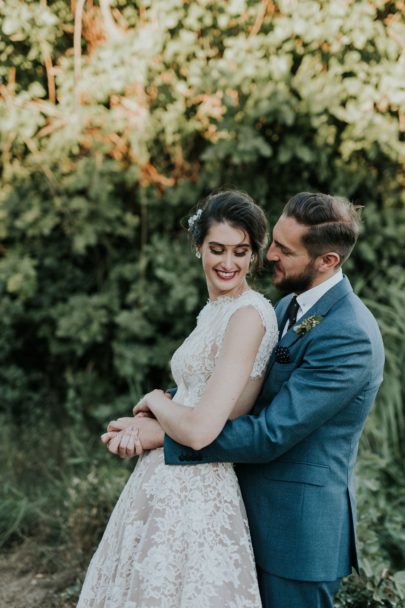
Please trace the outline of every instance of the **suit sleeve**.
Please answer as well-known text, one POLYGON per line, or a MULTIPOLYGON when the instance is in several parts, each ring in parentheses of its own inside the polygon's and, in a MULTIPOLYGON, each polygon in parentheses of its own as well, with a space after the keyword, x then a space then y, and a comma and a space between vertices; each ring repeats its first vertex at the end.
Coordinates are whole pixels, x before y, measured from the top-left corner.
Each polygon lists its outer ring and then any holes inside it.
MULTIPOLYGON (((277 458, 309 435, 351 402, 369 383, 372 348, 367 333, 359 334, 358 329, 355 338, 348 328, 341 334, 338 328, 334 333, 309 341, 301 366, 296 368, 271 403, 265 406, 258 415, 245 415, 227 422, 222 432, 212 444, 197 452, 178 444, 166 436, 164 446, 166 464, 190 464, 214 462, 253 463, 265 463, 277 458)), ((381 380, 375 382, 377 388, 381 380)))

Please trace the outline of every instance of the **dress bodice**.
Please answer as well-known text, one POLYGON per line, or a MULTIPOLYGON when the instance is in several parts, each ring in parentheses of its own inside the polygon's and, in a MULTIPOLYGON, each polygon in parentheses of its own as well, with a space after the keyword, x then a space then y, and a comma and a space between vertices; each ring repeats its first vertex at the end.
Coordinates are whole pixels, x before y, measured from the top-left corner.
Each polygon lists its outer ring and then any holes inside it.
POLYGON ((171 360, 171 369, 178 391, 176 395, 176 399, 189 406, 195 405, 201 397, 206 385, 214 370, 228 324, 233 314, 238 310, 245 307, 253 307, 258 311, 265 330, 250 376, 252 378, 258 378, 264 373, 270 354, 278 339, 277 321, 272 305, 264 296, 253 290, 249 289, 237 297, 220 297, 215 300, 209 300, 197 317, 197 323, 195 328, 175 352, 171 360))

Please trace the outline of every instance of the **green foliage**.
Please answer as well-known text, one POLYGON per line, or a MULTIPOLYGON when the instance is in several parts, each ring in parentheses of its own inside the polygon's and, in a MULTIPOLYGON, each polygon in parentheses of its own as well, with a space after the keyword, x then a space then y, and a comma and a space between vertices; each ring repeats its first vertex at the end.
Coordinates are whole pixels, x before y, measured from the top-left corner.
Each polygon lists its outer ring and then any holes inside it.
POLYGON ((31 397, 53 411, 70 402, 73 390, 77 412, 88 419, 129 404, 148 388, 169 383, 167 362, 174 348, 191 327, 204 298, 202 279, 179 223, 201 195, 225 182, 245 189, 254 195, 274 219, 289 194, 301 190, 324 190, 346 195, 365 204, 365 225, 372 238, 363 238, 349 268, 360 293, 370 299, 390 343, 387 371, 396 380, 390 383, 390 427, 404 428, 400 374, 401 356, 395 342, 401 328, 397 319, 385 322, 393 308, 390 298, 400 301, 401 285, 393 292, 403 260, 401 241, 404 223, 399 166, 404 149, 399 122, 405 99, 400 71, 401 35, 405 30, 395 3, 373 2, 280 2, 263 6, 243 0, 225 5, 212 0, 204 5, 173 1, 157 4, 116 2, 109 18, 95 5, 84 10, 81 48, 72 48, 72 34, 78 23, 67 2, 53 1, 45 7, 16 0, 5 5, 0 43, 18 71, 12 78, 5 62, 0 105, 3 168, 1 173, 0 224, 3 257, 0 262, 1 322, 0 354, 5 396, 2 406, 18 415, 32 410, 31 397), (20 399, 15 385, 22 377, 20 399), (44 59, 51 53, 52 71, 44 59))
MULTIPOLYGON (((400 0, 331 0, 259 2, 248 0, 189 2, 170 0, 164 2, 116 0, 102 4, 86 3, 81 20, 67 0, 0 0, 0 360, 0 407, 10 424, 37 424, 38 412, 82 439, 99 431, 110 416, 125 413, 145 390, 170 383, 168 360, 189 330, 206 296, 203 278, 180 224, 201 196, 222 185, 232 185, 253 194, 273 222, 289 195, 304 190, 337 193, 365 206, 363 234, 346 268, 356 290, 376 315, 384 337, 387 357, 385 380, 367 428, 366 447, 386 458, 404 456, 401 436, 405 430, 404 392, 401 374, 405 364, 403 279, 405 223, 402 160, 404 156, 403 123, 405 96, 402 59, 405 30, 400 0), (73 44, 80 22, 83 28, 80 44, 73 44)), ((28 534, 48 503, 42 496, 9 489, 0 516, 12 538, 28 534)), ((395 550, 372 562, 376 581, 369 584, 381 590, 388 581, 379 569, 383 561, 404 570, 395 550)), ((96 502, 91 479, 74 490, 85 501, 96 502)), ((273 294, 269 278, 263 276, 257 287, 273 294)))
POLYGON ((382 458, 363 448, 357 472, 357 493, 359 506, 358 541, 360 556, 360 576, 351 576, 345 581, 336 607, 375 608, 379 607, 392 608, 405 608, 405 528, 403 516, 405 508, 405 476, 402 463, 382 458), (394 562, 398 568, 396 572, 386 566, 394 562))
POLYGON ((18 428, 10 424, 7 418, 2 417, 0 428, 2 471, 2 482, 0 492, 0 547, 34 536, 40 546, 64 546, 81 565, 85 564, 103 530, 112 508, 127 478, 129 469, 133 468, 134 461, 118 466, 96 437, 89 440, 88 436, 73 429, 72 425, 67 425, 62 429, 56 426, 54 422, 42 420, 36 424, 35 430, 37 434, 33 441, 32 428, 28 426, 18 428))

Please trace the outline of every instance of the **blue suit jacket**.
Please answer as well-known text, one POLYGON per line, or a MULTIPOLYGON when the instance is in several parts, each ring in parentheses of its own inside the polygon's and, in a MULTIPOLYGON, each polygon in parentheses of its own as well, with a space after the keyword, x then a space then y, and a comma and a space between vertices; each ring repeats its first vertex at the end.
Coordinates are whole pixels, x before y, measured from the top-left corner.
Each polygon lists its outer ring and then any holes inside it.
MULTIPOLYGON (((223 461, 238 463, 237 472, 248 515, 256 561, 265 571, 287 578, 309 581, 333 580, 350 573, 352 565, 357 568, 355 541, 356 513, 353 474, 360 435, 382 379, 384 358, 382 341, 378 325, 370 312, 353 292, 346 277, 325 294, 297 323, 313 315, 322 315, 322 321, 304 335, 297 334, 292 328, 280 339, 279 346, 287 349, 288 357, 279 357, 273 350, 262 390, 251 413, 228 422, 217 439, 198 453, 165 437, 165 459, 167 464, 192 464, 223 461)), ((278 303, 276 310, 280 329, 285 325, 286 312, 291 296, 287 296, 278 303)))

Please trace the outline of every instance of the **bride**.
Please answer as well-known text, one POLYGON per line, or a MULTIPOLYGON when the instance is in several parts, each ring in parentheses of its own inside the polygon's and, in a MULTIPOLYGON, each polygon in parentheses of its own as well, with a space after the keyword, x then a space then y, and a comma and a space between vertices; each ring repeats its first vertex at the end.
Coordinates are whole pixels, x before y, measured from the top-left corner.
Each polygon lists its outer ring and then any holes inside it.
MULTIPOLYGON (((228 463, 201 464, 191 467, 165 466, 162 448, 141 455, 114 509, 99 546, 90 563, 77 608, 260 608, 261 604, 251 543, 245 511, 233 466, 228 463)), ((189 232, 206 276, 209 299, 197 318, 196 327, 174 354, 171 361, 171 372, 178 388, 172 401, 160 389, 147 394, 135 408, 134 413, 147 411, 157 418, 164 431, 180 443, 199 449, 211 443, 220 433, 228 418, 234 418, 248 412, 259 393, 269 357, 278 337, 277 323, 272 306, 263 296, 249 287, 246 276, 260 265, 266 238, 267 223, 263 212, 247 194, 231 190, 209 195, 189 220, 189 232)), ((117 445, 128 436, 128 428, 120 433, 108 433, 108 441, 117 445)), ((136 431, 134 426, 132 441, 136 441, 136 431)))

